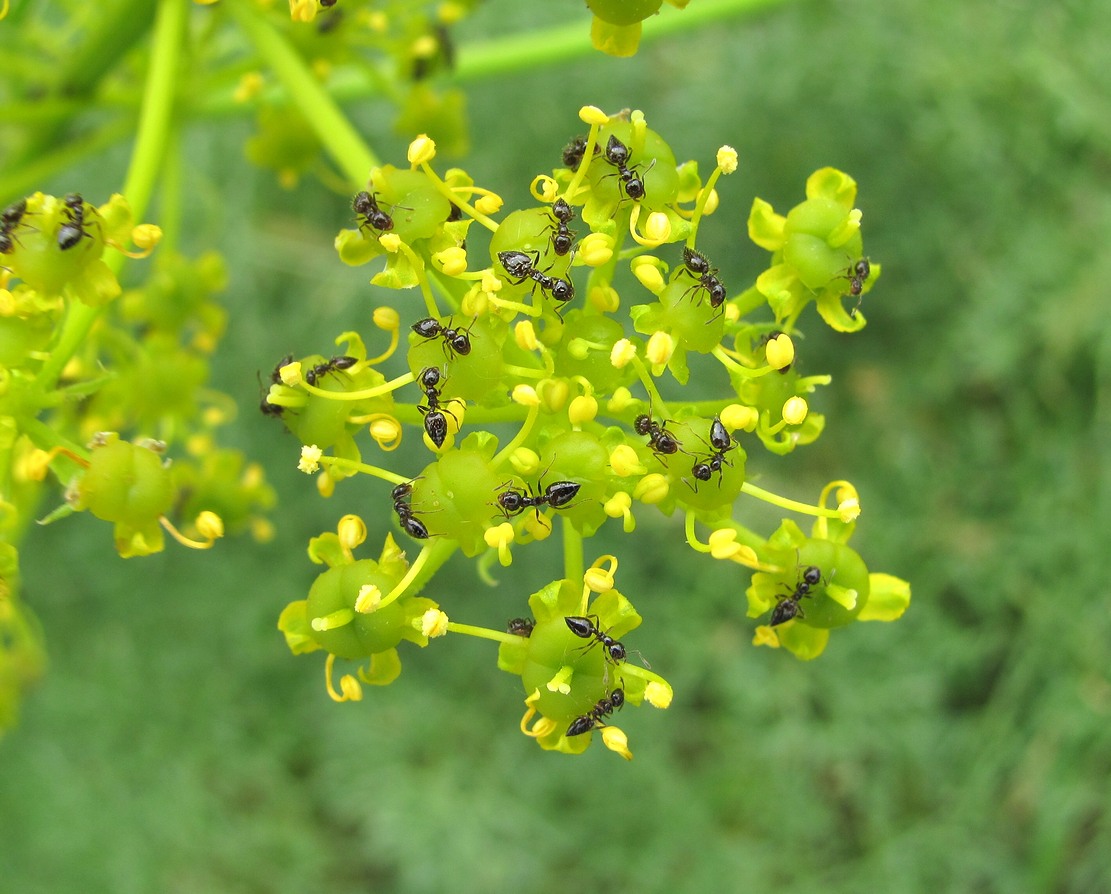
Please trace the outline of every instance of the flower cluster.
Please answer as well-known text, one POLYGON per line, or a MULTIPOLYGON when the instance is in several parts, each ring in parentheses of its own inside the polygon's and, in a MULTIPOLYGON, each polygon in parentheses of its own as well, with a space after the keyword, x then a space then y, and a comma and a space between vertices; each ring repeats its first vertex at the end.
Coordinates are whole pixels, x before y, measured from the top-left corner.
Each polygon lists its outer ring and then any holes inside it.
POLYGON ((97 207, 75 192, 61 197, 36 193, 12 203, 0 213, 0 319, 0 417, 4 430, 0 581, 0 730, 13 722, 20 689, 41 672, 44 663, 40 631, 29 608, 21 601, 18 544, 29 520, 37 516, 43 483, 52 474, 64 490, 64 500, 41 521, 47 524, 80 510, 112 524, 116 549, 121 557, 144 556, 163 549, 165 531, 189 547, 208 548, 229 529, 251 528, 257 537, 268 537, 268 523, 262 514, 275 500, 259 466, 247 464, 241 453, 215 447, 214 430, 235 416, 234 404, 224 395, 203 388, 208 376, 208 359, 224 329, 225 313, 211 298, 225 284, 223 262, 213 253, 191 261, 171 252, 160 258, 144 286, 124 291, 117 277, 124 258, 146 258, 161 240, 159 227, 134 223, 128 202, 118 194, 97 207), (171 464, 167 445, 183 441, 185 455, 171 464), (181 532, 169 516, 188 519, 181 532), (119 431, 135 435, 134 442, 121 438, 119 431))
POLYGON ((529 713, 521 728, 543 747, 576 754, 599 728, 607 745, 629 757, 628 744, 611 720, 626 703, 667 707, 672 693, 665 680, 627 660, 621 638, 641 621, 629 600, 614 589, 612 556, 584 569, 583 541, 608 523, 632 535, 643 512, 682 513, 687 543, 697 552, 753 569, 747 614, 767 618, 753 639, 813 659, 825 648, 831 629, 861 620, 891 620, 903 614, 911 596, 904 580, 872 572, 847 544, 861 509, 858 493, 848 481, 832 481, 813 505, 773 494, 749 482, 747 464, 753 448, 781 455, 818 438, 826 422, 807 399, 829 376, 802 373, 796 346, 800 316, 811 301, 827 323, 840 331, 857 331, 867 323, 859 305, 881 272, 863 253, 855 182, 841 171, 825 168, 808 178, 805 200, 782 217, 757 198, 749 217, 749 234, 770 253, 768 266, 747 288, 731 288, 698 245, 699 226, 719 205, 716 182, 738 168, 737 152, 723 146, 705 180, 694 162, 680 163, 639 111, 613 117, 587 106, 579 115, 589 130, 565 147, 561 166, 531 183, 536 205, 502 214, 502 199, 458 169, 437 173, 435 142, 424 135, 411 143, 407 167, 377 166, 352 202, 355 225, 336 236, 338 257, 349 266, 376 262, 373 284, 401 291, 403 309, 379 307, 372 318, 387 340, 373 357, 359 333, 341 334, 342 353, 281 359, 262 407, 302 441, 300 466, 326 495, 352 475, 372 475, 391 486, 379 504, 422 549, 410 564, 389 537, 378 562, 354 561, 349 552, 366 534, 361 520, 346 517, 338 534, 316 539, 310 555, 330 565, 305 599, 287 607, 280 624, 293 651, 326 650, 329 691, 338 699, 357 699, 362 690, 351 674, 332 687, 334 659, 370 660, 363 682, 390 682, 399 670, 396 645, 451 631, 500 641, 499 667, 521 677, 529 713), (548 538, 559 521, 566 567, 562 579, 545 583, 528 599, 533 618, 519 618, 505 632, 449 621, 438 605, 417 596, 455 550, 477 559, 481 573, 548 538), (746 496, 815 518, 808 536, 790 519, 765 539, 736 518, 746 496), (407 475, 380 464, 405 438, 411 427, 423 443, 403 453, 428 457, 407 475), (691 378, 688 357, 713 357, 721 374, 691 378), (389 377, 378 368, 399 349, 406 332, 405 371, 389 377), (699 392, 665 400, 663 390, 699 392))

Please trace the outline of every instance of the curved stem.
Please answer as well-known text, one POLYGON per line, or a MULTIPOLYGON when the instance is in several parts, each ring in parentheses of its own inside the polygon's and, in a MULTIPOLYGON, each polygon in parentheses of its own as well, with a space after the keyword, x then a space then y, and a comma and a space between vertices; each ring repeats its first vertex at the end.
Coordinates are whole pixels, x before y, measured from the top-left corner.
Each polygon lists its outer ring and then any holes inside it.
MULTIPOLYGON (((181 47, 185 34, 188 5, 187 0, 161 0, 156 14, 150 68, 148 72, 135 146, 123 190, 136 221, 140 220, 146 211, 164 155, 174 109, 174 101, 181 47)), ((37 378, 43 391, 53 389, 62 370, 85 339, 92 326, 99 317, 101 309, 75 303, 67 317, 60 338, 37 378)), ((105 260, 113 273, 118 275, 125 259, 122 254, 113 254, 105 260)))
POLYGON ((286 89, 290 98, 335 162, 353 185, 365 183, 370 170, 380 164, 377 156, 355 129, 331 95, 321 84, 302 58, 284 36, 273 28, 252 6, 242 0, 227 0, 225 4, 258 52, 269 64, 286 89))

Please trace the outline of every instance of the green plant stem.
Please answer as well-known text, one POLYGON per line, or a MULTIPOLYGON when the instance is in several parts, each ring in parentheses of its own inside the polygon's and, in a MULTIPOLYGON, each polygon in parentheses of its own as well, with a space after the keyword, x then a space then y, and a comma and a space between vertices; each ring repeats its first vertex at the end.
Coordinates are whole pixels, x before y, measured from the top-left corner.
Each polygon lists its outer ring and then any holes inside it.
MULTIPOLYGON (((517 34, 467 46, 461 56, 454 75, 460 81, 497 76, 559 63, 597 53, 591 45, 589 19, 583 18, 570 24, 523 34, 517 34)), ((788 0, 700 0, 684 10, 664 9, 659 15, 651 17, 643 23, 641 45, 675 34, 692 30, 734 17, 751 15, 782 4, 788 0)))
POLYGON ((376 155, 355 129, 328 91, 323 87, 297 52, 283 36, 266 22, 258 12, 242 0, 226 0, 225 4, 257 51, 267 62, 286 89, 291 100, 308 123, 333 160, 352 184, 358 186, 366 181, 370 169, 380 164, 376 155))
MULTIPOLYGON (((466 45, 462 49, 453 79, 456 83, 495 77, 560 64, 570 60, 601 55, 591 46, 589 17, 585 16, 573 23, 466 45)), ((727 19, 753 15, 786 3, 792 0, 699 0, 684 11, 668 8, 644 22, 642 45, 673 35, 703 28, 727 19)), ((334 102, 356 101, 383 93, 379 84, 368 83, 364 66, 337 67, 331 74, 327 93, 334 102)), ((234 100, 235 84, 230 84, 213 94, 207 92, 193 108, 198 115, 209 116, 241 115, 254 109, 258 103, 241 103, 234 100)), ((265 91, 260 101, 271 101, 277 97, 265 91)))
MULTIPOLYGON (((61 66, 48 90, 48 95, 79 100, 79 108, 86 108, 80 100, 95 95, 104 76, 150 28, 154 10, 150 0, 118 0, 97 4, 97 14, 91 18, 93 26, 85 40, 62 57, 61 66)), ((42 153, 67 142, 64 132, 69 119, 60 119, 39 131, 25 147, 21 155, 10 163, 16 167, 34 160, 42 153)))
POLYGON ((564 567, 564 578, 578 584, 583 580, 584 572, 584 553, 582 536, 569 521, 562 519, 564 567))
MULTIPOLYGON (((141 219, 149 203, 162 161, 173 115, 175 90, 181 46, 186 32, 188 0, 160 0, 156 16, 151 56, 134 150, 123 190, 136 221, 141 219)), ((63 368, 86 338, 89 331, 101 313, 101 309, 75 303, 67 316, 60 336, 38 378, 39 387, 46 392, 54 387, 63 368)), ((122 267, 126 256, 114 253, 105 261, 117 276, 122 267)))

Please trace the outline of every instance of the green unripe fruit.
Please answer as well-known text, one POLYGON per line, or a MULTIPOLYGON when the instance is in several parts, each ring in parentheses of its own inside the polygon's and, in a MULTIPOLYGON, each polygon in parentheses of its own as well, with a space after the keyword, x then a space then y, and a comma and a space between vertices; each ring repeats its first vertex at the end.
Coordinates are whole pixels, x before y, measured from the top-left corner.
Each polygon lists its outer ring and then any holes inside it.
POLYGON ((456 540, 464 554, 472 557, 487 548, 484 537, 485 528, 499 521, 499 512, 495 503, 497 490, 504 480, 490 469, 489 458, 477 451, 464 448, 445 452, 438 461, 427 466, 413 484, 411 503, 414 512, 435 536, 444 536, 456 540))
POLYGON ((353 607, 362 587, 369 585, 377 586, 384 597, 396 585, 397 579, 382 572, 375 561, 365 559, 329 569, 316 578, 308 595, 307 614, 310 624, 314 618, 323 618, 345 609, 353 611, 354 617, 351 622, 328 630, 312 630, 312 636, 324 649, 340 658, 359 659, 394 648, 409 633, 405 626, 410 624, 402 600, 397 600, 378 610, 370 613, 354 612, 353 607))
POLYGON ((834 248, 827 241, 831 234, 845 223, 847 212, 843 205, 830 199, 814 198, 801 203, 787 214, 785 228, 786 239, 783 251, 784 261, 796 270, 800 279, 808 288, 818 290, 847 268, 850 260, 855 260, 861 253, 862 241, 858 233, 844 245, 834 248))
POLYGON ((635 369, 631 364, 619 370, 610 363, 610 352, 614 344, 625 335, 623 326, 614 319, 598 314, 587 314, 575 309, 566 315, 559 348, 555 357, 555 376, 563 378, 581 376, 590 382, 596 392, 602 394, 609 394, 620 385, 628 385, 635 377, 635 369))
MULTIPOLYGON (((810 591, 811 598, 800 600, 806 616, 802 623, 817 628, 828 629, 848 625, 858 616, 868 600, 870 592, 870 580, 868 570, 859 554, 846 545, 828 540, 809 539, 799 550, 799 573, 808 566, 815 566, 822 571, 822 583, 810 591), (855 608, 847 609, 828 595, 826 588, 831 585, 857 590, 855 608)), ((793 586, 797 583, 797 579, 791 582, 793 586)))
POLYGON ((146 526, 168 511, 173 502, 175 494, 170 469, 164 465, 162 456, 148 448, 120 440, 113 435, 114 439, 92 450, 88 467, 78 486, 80 504, 98 518, 139 528, 146 526))
POLYGON ((606 667, 606 659, 601 645, 590 647, 588 643, 571 632, 562 616, 535 625, 528 642, 528 656, 521 677, 527 695, 538 689, 540 694, 536 707, 543 715, 552 719, 564 727, 589 710, 606 692, 605 679, 608 671, 610 685, 613 685, 615 670, 606 667), (572 668, 569 694, 550 690, 547 685, 566 665, 572 668))

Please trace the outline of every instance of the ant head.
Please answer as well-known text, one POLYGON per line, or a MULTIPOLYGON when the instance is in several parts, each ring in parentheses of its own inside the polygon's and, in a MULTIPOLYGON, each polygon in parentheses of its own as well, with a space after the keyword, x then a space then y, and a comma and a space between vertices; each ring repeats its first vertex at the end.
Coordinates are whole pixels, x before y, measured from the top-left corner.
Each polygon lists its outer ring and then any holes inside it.
POLYGON ((561 223, 566 223, 573 219, 575 215, 574 209, 561 197, 556 199, 552 206, 551 212, 561 223))
POLYGON ((628 197, 633 200, 639 200, 643 198, 645 194, 645 188, 643 180, 640 177, 632 176, 624 182, 624 189, 628 197))
POLYGON ((565 302, 574 298, 575 293, 573 284, 568 280, 556 277, 552 279, 551 292, 552 296, 556 301, 565 302))
POLYGON ((627 146, 614 135, 611 134, 607 143, 604 153, 606 159, 609 163, 620 166, 627 163, 629 156, 629 151, 627 146))
POLYGON ((452 350, 461 355, 466 355, 470 353, 471 349, 471 344, 467 332, 463 331, 458 331, 449 341, 452 350))
POLYGON ((421 386, 426 390, 434 388, 440 383, 442 377, 438 367, 425 367, 419 375, 421 386))

